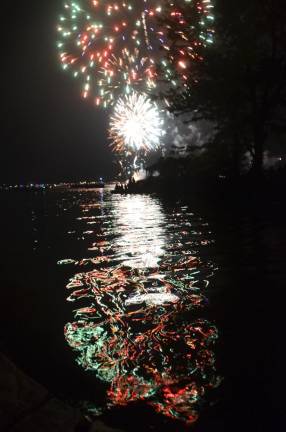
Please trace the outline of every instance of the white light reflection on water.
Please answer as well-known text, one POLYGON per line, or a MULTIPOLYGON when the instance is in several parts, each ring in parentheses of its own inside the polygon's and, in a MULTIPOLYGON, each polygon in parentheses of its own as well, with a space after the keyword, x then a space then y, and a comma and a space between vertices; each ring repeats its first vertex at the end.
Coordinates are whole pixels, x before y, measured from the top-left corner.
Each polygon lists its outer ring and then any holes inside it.
POLYGON ((126 257, 122 264, 134 268, 151 268, 157 267, 160 257, 164 255, 166 242, 166 230, 165 232, 166 219, 158 201, 150 196, 131 195, 114 197, 113 202, 114 208, 113 212, 114 220, 114 230, 120 233, 120 237, 115 240, 115 246, 121 258, 126 257))

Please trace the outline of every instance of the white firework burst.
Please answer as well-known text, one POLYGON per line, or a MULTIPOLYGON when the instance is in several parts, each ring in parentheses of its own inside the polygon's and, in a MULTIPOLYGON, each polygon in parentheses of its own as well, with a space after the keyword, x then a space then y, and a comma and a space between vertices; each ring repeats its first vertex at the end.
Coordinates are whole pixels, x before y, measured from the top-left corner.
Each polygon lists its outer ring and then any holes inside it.
POLYGON ((155 150, 160 146, 163 133, 162 127, 163 121, 160 115, 160 111, 156 103, 150 100, 147 95, 133 91, 130 95, 126 95, 120 98, 115 106, 114 113, 111 118, 109 134, 114 146, 115 150, 119 152, 123 152, 129 150, 137 152, 155 150))

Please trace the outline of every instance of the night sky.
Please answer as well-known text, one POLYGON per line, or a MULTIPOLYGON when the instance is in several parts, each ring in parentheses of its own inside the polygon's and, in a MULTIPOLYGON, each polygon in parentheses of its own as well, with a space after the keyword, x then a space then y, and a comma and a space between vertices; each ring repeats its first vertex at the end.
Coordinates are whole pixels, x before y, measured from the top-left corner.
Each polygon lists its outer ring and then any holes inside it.
POLYGON ((58 61, 56 44, 57 36, 56 28, 58 16, 62 9, 62 0, 33 0, 28 2, 6 2, 5 11, 2 6, 2 54, 1 81, 2 85, 1 158, 0 183, 42 182, 87 179, 96 179, 100 176, 110 178, 115 170, 114 159, 108 144, 107 135, 108 113, 93 106, 91 101, 82 100, 79 83, 70 74, 63 71, 58 61))

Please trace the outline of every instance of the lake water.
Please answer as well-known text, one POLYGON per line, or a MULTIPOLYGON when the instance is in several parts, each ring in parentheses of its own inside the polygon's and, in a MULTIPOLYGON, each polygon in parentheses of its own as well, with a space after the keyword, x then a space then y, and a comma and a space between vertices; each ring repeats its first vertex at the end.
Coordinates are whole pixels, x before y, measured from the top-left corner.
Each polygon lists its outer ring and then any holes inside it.
POLYGON ((155 196, 145 195, 113 195, 107 190, 69 190, 41 192, 1 192, 3 215, 2 246, 3 250, 1 339, 4 350, 26 371, 62 398, 82 408, 90 416, 102 415, 106 422, 132 431, 135 423, 138 430, 185 430, 192 426, 196 430, 241 430, 242 425, 248 425, 254 430, 282 430, 283 392, 278 382, 282 372, 280 345, 283 317, 279 312, 280 289, 285 281, 285 237, 284 213, 280 204, 274 202, 271 211, 266 208, 254 208, 246 213, 236 208, 216 210, 178 199, 171 202, 155 196))

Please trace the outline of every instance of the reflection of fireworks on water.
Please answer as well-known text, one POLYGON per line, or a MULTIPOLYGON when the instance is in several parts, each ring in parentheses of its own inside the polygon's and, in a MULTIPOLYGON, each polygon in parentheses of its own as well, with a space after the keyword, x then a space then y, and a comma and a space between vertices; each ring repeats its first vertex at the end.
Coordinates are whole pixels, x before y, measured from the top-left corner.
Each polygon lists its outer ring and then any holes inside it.
POLYGON ((140 151, 148 151, 157 149, 160 145, 160 141, 163 135, 163 129, 162 131, 163 122, 161 118, 159 110, 156 104, 150 100, 147 96, 133 91, 132 94, 120 98, 115 107, 113 116, 111 118, 109 134, 114 146, 114 149, 118 152, 123 152, 127 150, 140 151))
POLYGON ((78 354, 77 361, 84 369, 95 372, 99 379, 110 384, 108 396, 111 405, 125 405, 131 402, 144 400, 164 415, 192 423, 197 419, 199 406, 206 391, 218 385, 212 348, 217 337, 217 329, 206 320, 199 319, 189 322, 189 311, 199 310, 204 306, 206 301, 204 297, 193 284, 191 277, 197 274, 199 267, 198 261, 191 256, 178 260, 176 264, 162 261, 161 267, 143 271, 121 266, 115 266, 78 274, 70 282, 68 288, 74 289, 69 297, 70 302, 82 298, 91 298, 92 306, 77 309, 74 322, 66 325, 65 333, 68 343, 78 354), (188 271, 189 279, 183 280, 188 271))
POLYGON ((116 208, 114 215, 116 218, 115 225, 120 229, 121 237, 115 240, 115 244, 120 250, 122 259, 122 253, 126 252, 126 260, 123 261, 123 265, 133 268, 156 268, 161 257, 165 254, 166 238, 166 231, 164 225, 166 221, 159 204, 155 199, 148 199, 142 200, 140 196, 128 196, 124 199, 120 199, 116 204, 116 208), (146 220, 152 221, 152 223, 146 225, 146 220))
POLYGON ((81 224, 91 224, 98 236, 91 249, 99 255, 76 265, 92 266, 90 270, 76 274, 66 287, 70 290, 69 301, 76 302, 80 299, 81 307, 75 310, 74 320, 65 326, 66 340, 76 353, 78 364, 84 369, 93 372, 101 380, 109 384, 107 406, 125 405, 137 401, 144 401, 159 412, 174 419, 180 419, 187 423, 193 423, 197 418, 206 393, 219 384, 213 348, 217 337, 217 328, 207 320, 193 317, 206 306, 206 299, 203 292, 213 271, 212 264, 203 262, 195 256, 194 249, 210 244, 203 235, 203 224, 185 209, 179 208, 169 215, 164 214, 159 200, 144 196, 113 197, 111 202, 103 203, 102 210, 94 204, 82 206, 83 216, 79 218, 81 224), (193 228, 200 223, 200 231, 193 228))

